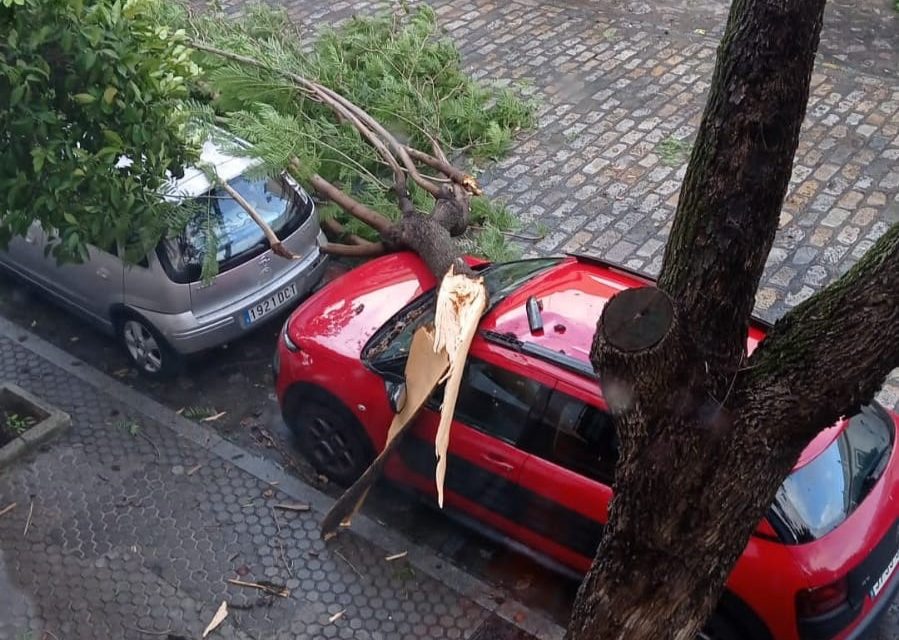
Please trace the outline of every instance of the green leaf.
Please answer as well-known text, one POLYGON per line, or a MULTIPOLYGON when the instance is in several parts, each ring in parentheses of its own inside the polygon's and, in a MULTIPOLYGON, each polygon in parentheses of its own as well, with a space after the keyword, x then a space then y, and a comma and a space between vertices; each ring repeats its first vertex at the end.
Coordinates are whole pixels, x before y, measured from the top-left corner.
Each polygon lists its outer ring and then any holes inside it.
POLYGON ((85 93, 74 94, 73 99, 80 104, 84 105, 93 103, 96 99, 92 94, 85 93))
POLYGON ((78 220, 71 212, 67 211, 63 213, 64 220, 71 225, 75 226, 78 225, 78 220))
POLYGON ((34 172, 39 174, 42 171, 46 157, 46 153, 44 149, 39 147, 35 147, 31 151, 32 160, 34 172))
POLYGON ((117 88, 110 86, 108 86, 105 90, 103 94, 103 99, 106 104, 112 104, 113 101, 118 92, 117 88))
POLYGON ((23 83, 13 88, 10 94, 10 106, 16 106, 20 102, 24 95, 26 87, 23 83))

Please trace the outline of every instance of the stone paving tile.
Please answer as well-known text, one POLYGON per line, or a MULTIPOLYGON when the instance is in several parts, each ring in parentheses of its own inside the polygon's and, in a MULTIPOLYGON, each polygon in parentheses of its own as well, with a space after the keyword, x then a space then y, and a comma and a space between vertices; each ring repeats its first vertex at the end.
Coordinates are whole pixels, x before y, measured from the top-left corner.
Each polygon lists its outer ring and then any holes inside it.
POLYGON ((319 538, 320 512, 276 512, 272 505, 292 501, 284 493, 166 428, 139 416, 126 405, 74 377, 8 338, 0 338, 0 379, 11 380, 73 416, 70 431, 0 475, 0 506, 15 502, 20 506, 0 519, 0 601, 5 605, 0 620, 0 640, 19 640, 23 634, 48 631, 61 638, 129 638, 141 636, 141 629, 197 638, 223 599, 232 608, 222 638, 356 638, 465 638, 474 634, 490 612, 401 561, 384 563, 387 552, 350 533, 327 545, 319 538), (257 591, 227 584, 226 578, 273 582, 291 590, 290 598, 269 598, 257 591), (34 514, 26 537, 23 533, 31 501, 34 514))

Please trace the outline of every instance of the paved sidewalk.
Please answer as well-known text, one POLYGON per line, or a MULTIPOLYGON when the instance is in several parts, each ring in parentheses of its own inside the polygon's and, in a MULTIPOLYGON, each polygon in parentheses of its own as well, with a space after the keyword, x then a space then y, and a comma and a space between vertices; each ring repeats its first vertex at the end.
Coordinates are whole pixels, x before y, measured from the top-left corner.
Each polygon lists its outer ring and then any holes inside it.
POLYGON ((474 640, 535 640, 533 636, 506 621, 512 619, 541 638, 559 638, 562 630, 367 518, 357 517, 352 529, 327 544, 319 539, 318 522, 332 500, 263 459, 254 457, 217 436, 212 429, 189 422, 6 321, 0 319, 0 379, 13 382, 72 415, 72 427, 65 434, 0 473, 0 509, 15 501, 18 507, 0 517, 0 640, 166 638, 198 638, 224 599, 232 612, 213 638, 381 639, 466 638, 474 640), (291 595, 284 599, 226 583, 228 578, 286 586, 291 595), (274 504, 310 504, 308 513, 276 510, 274 504), (387 563, 385 556, 408 550, 408 557, 387 563))

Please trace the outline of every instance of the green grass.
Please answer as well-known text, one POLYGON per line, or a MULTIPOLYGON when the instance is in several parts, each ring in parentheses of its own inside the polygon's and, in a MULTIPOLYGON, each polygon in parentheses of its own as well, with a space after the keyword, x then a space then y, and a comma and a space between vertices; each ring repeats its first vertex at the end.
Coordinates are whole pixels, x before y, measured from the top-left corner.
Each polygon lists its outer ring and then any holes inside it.
POLYGON ((691 146, 685 141, 669 136, 658 143, 656 150, 663 163, 669 166, 679 166, 685 162, 689 157, 691 146))

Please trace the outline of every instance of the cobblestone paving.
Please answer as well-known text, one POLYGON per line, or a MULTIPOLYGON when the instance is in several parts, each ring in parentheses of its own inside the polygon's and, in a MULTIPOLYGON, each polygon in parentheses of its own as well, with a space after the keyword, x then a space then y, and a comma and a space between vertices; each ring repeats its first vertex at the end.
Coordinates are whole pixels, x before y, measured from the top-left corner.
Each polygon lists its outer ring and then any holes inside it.
MULTIPOLYGON (((599 5, 573 0, 558 3, 431 0, 446 31, 460 47, 469 70, 486 81, 521 84, 539 106, 539 127, 519 140, 508 157, 481 177, 489 194, 506 201, 530 234, 545 235, 539 242, 521 245, 527 255, 582 251, 657 276, 692 142, 698 129, 728 3, 717 0, 616 1, 599 5)), ((899 15, 883 0, 830 2, 806 118, 780 226, 756 299, 756 313, 772 321, 848 270, 899 216, 899 15)), ((391 5, 387 2, 324 2, 320 0, 288 0, 282 3, 307 30, 391 5)), ((899 373, 892 374, 881 397, 889 406, 899 406, 899 373)), ((238 11, 241 0, 228 0, 227 5, 238 11)))
POLYGON ((473 638, 485 621, 516 635, 487 610, 416 570, 404 560, 384 562, 390 552, 349 533, 326 545, 318 535, 319 512, 276 511, 272 505, 291 502, 289 496, 193 442, 150 420, 115 398, 78 379, 8 338, 0 338, 0 379, 14 382, 72 415, 72 428, 62 437, 0 474, 0 509, 15 501, 19 505, 0 519, 0 640, 53 637, 63 639, 120 639, 169 634, 169 639, 198 638, 223 599, 232 611, 217 638, 363 639, 473 638), (256 590, 229 585, 226 578, 282 585, 292 592, 289 598, 268 597, 256 590))

